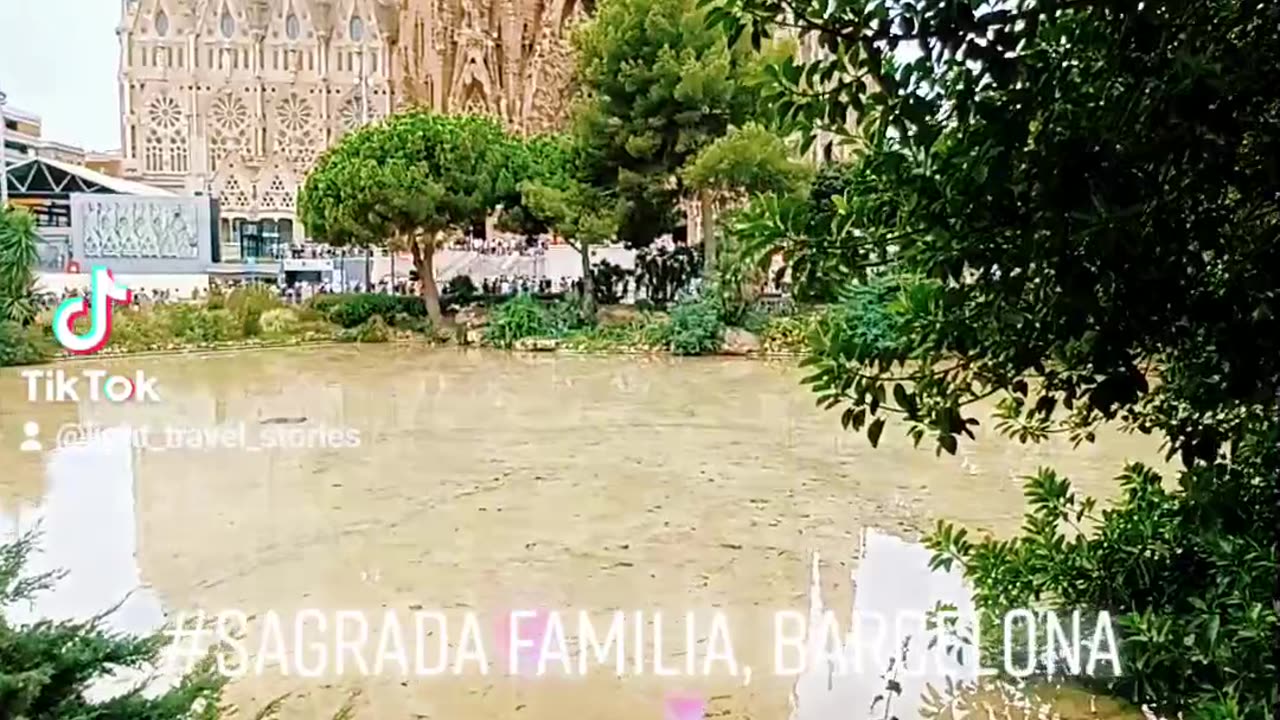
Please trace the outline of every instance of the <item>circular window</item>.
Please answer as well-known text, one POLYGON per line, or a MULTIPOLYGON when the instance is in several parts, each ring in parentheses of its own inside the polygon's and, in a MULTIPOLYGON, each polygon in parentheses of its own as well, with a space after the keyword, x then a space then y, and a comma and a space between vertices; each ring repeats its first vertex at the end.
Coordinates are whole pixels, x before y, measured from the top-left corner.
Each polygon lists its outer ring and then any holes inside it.
POLYGON ((169 21, 165 13, 162 9, 157 16, 155 22, 155 29, 157 34, 161 36, 167 35, 169 28, 169 21))
POLYGON ((358 16, 351 17, 349 32, 351 39, 358 42, 363 39, 364 31, 364 25, 362 19, 358 16))
POLYGON ((224 10, 224 11, 220 19, 220 29, 223 36, 228 39, 233 36, 235 29, 235 23, 230 13, 224 10))
POLYGON ((300 35, 300 23, 298 18, 295 14, 290 13, 286 20, 286 35, 291 40, 297 40, 300 35))

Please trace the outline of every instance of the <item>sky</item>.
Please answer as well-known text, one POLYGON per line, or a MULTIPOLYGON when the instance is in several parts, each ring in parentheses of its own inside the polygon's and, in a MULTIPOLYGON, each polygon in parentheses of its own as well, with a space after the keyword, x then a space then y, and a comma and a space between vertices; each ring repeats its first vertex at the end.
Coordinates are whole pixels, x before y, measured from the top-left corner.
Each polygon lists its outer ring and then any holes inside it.
POLYGON ((8 105, 41 116, 44 138, 98 151, 120 148, 118 75, 119 47, 115 31, 121 16, 121 0, 0 0, 0 90, 8 95, 8 105))

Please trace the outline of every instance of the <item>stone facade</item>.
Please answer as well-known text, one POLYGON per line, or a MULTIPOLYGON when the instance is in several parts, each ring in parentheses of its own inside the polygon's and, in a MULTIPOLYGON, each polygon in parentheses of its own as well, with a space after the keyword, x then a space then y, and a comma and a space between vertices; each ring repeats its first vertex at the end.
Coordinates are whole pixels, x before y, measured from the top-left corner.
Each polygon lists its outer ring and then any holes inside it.
POLYGON ((586 17, 588 7, 583 0, 401 0, 393 34, 392 85, 396 107, 419 105, 447 113, 484 113, 499 119, 515 132, 530 133, 562 128, 571 101, 573 61, 570 34, 574 26, 586 17))
POLYGON ((391 106, 389 74, 390 45, 379 21, 379 0, 122 0, 120 81, 124 172, 131 178, 176 191, 214 193, 221 201, 223 246, 244 246, 240 228, 252 228, 255 247, 262 247, 264 237, 281 244, 293 236, 296 191, 319 154, 348 131, 387 114, 391 106))

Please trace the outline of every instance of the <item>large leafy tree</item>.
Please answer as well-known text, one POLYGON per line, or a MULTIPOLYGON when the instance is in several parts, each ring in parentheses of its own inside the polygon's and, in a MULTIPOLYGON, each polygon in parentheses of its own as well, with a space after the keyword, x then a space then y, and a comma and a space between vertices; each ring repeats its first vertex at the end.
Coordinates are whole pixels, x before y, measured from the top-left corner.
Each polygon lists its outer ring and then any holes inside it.
POLYGON ((468 116, 439 116, 423 110, 412 110, 351 133, 321 157, 300 191, 298 208, 309 235, 330 244, 363 246, 401 243, 409 248, 421 286, 423 298, 432 322, 439 328, 443 321, 432 258, 447 231, 472 228, 503 204, 513 205, 519 196, 517 170, 512 161, 514 142, 492 119, 468 116))
POLYGON ((856 188, 842 197, 837 220, 850 227, 849 262, 890 263, 832 313, 811 354, 811 382, 827 406, 843 408, 842 422, 878 441, 887 417, 901 417, 917 442, 929 435, 948 453, 979 423, 968 408, 985 397, 1001 398, 997 428, 1029 441, 1064 432, 1087 442, 1101 421, 1160 434, 1185 467, 1172 490, 1148 467, 1126 467, 1116 507, 1100 513, 1051 470, 1043 470, 1027 485, 1032 507, 1023 536, 975 543, 945 524, 932 540, 940 564, 963 563, 988 608, 1042 601, 1109 609, 1121 616, 1126 673, 1097 685, 1165 712, 1218 717, 1270 717, 1276 706, 1276 546, 1280 376, 1280 100, 1272 80, 1280 70, 1280 5, 1242 0, 1128 2, 1025 0, 996 4, 934 0, 893 4, 870 0, 731 0, 711 15, 735 32, 757 36, 795 27, 816 34, 830 55, 778 69, 777 96, 784 114, 810 125, 858 135, 866 150, 854 167, 856 188), (856 130, 843 125, 851 113, 861 117, 856 130))
POLYGON ((591 262, 591 247, 616 237, 621 209, 614 194, 590 184, 590 162, 587 150, 573 137, 561 135, 541 135, 526 139, 524 150, 528 159, 520 186, 521 204, 513 209, 528 221, 541 226, 561 237, 580 254, 583 281, 581 306, 584 319, 595 319, 595 295, 591 262))
POLYGON ((731 128, 726 134, 705 147, 689 160, 680 172, 681 179, 705 201, 702 206, 702 235, 704 247, 704 272, 710 277, 715 275, 717 263, 718 216, 727 208, 742 205, 751 194, 792 195, 807 187, 812 178, 812 170, 809 165, 795 157, 795 148, 769 129, 756 123, 749 123, 744 126, 731 128))
POLYGON ((578 51, 577 78, 585 96, 576 113, 574 131, 589 149, 582 158, 593 185, 615 191, 624 203, 623 240, 639 246, 676 229, 678 201, 687 193, 678 171, 705 146, 760 112, 756 90, 761 73, 758 57, 746 43, 730 44, 723 30, 708 26, 692 0, 605 0, 599 4, 595 15, 574 38, 578 51))

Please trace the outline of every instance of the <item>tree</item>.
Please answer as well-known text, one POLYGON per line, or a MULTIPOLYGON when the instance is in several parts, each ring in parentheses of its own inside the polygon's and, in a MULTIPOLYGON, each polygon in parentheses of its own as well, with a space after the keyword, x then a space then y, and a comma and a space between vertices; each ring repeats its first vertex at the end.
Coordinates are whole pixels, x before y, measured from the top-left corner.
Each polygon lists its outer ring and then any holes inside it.
POLYGON ((755 86, 762 77, 757 55, 744 43, 730 45, 722 31, 707 26, 692 0, 605 0, 575 38, 578 54, 577 80, 585 92, 585 101, 576 109, 574 131, 585 147, 583 159, 591 185, 617 192, 625 214, 621 235, 633 245, 643 245, 676 228, 678 202, 686 193, 678 171, 687 161, 733 126, 742 124, 759 111, 755 86))
POLYGON ((0 209, 0 320, 26 325, 34 319, 36 312, 34 299, 35 271, 39 258, 37 248, 38 236, 35 218, 24 209, 0 209))
MULTIPOLYGON (((142 671, 161 666, 160 653, 168 639, 164 634, 148 637, 131 637, 105 629, 102 616, 83 621, 42 621, 25 625, 12 625, 0 609, 0 717, 39 720, 61 720, 65 718, 100 718, 104 720, 211 720, 219 715, 218 701, 225 681, 209 663, 204 663, 172 689, 157 695, 145 694, 140 686, 110 699, 90 700, 86 691, 95 682, 107 680, 122 669, 142 671)), ((27 557, 34 548, 35 535, 29 533, 0 547, 0 607, 11 607, 51 588, 61 576, 56 572, 24 577, 22 571, 27 557)))
POLYGON ((616 236, 620 211, 617 201, 607 192, 589 184, 583 149, 567 136, 535 136, 526 141, 526 151, 530 160, 525 176, 519 187, 523 199, 520 206, 523 216, 547 228, 562 238, 580 254, 582 273, 582 311, 584 320, 593 321, 595 316, 595 293, 591 263, 591 247, 616 236))
POLYGON ((788 195, 801 191, 812 179, 812 171, 808 164, 795 159, 793 150, 782 138, 759 124, 749 123, 742 127, 735 127, 700 151, 682 169, 680 175, 686 185, 706 201, 702 205, 702 235, 704 247, 704 272, 709 278, 715 276, 717 256, 717 217, 729 204, 742 204, 750 195, 766 193, 788 195))
POLYGON ((1040 601, 1110 610, 1120 618, 1125 675, 1095 681, 1096 688, 1148 704, 1164 716, 1270 718, 1275 706, 1277 476, 1280 470, 1280 104, 1272 80, 1280 69, 1280 5, 1237 0, 1134 2, 1031 0, 983 6, 937 0, 889 5, 871 0, 729 0, 710 19, 758 39, 786 24, 817 33, 830 55, 807 63, 783 62, 777 73, 781 112, 810 126, 859 134, 866 150, 856 162, 857 188, 843 195, 838 220, 852 228, 851 261, 882 264, 882 271, 830 315, 807 362, 823 405, 842 408, 841 422, 877 443, 889 415, 903 418, 917 443, 932 434, 940 450, 955 453, 960 436, 973 437, 972 403, 999 396, 997 429, 1029 442, 1060 432, 1087 442, 1102 421, 1161 435, 1184 466, 1173 491, 1149 468, 1131 465, 1121 473, 1122 497, 1103 513, 1047 468, 1029 480, 1026 532, 1013 539, 975 542, 945 523, 931 539, 937 565, 962 564, 987 609, 1040 601), (862 117, 857 129, 843 126, 850 111, 862 117), (919 49, 917 58, 901 57, 908 43, 919 49))
POLYGON ((513 142, 494 120, 467 116, 446 117, 415 109, 350 134, 323 155, 306 180, 298 200, 299 214, 310 236, 331 244, 365 246, 402 241, 410 250, 428 314, 438 329, 443 322, 432 259, 446 231, 468 228, 483 221, 496 208, 518 197, 517 178, 512 163, 513 142))

